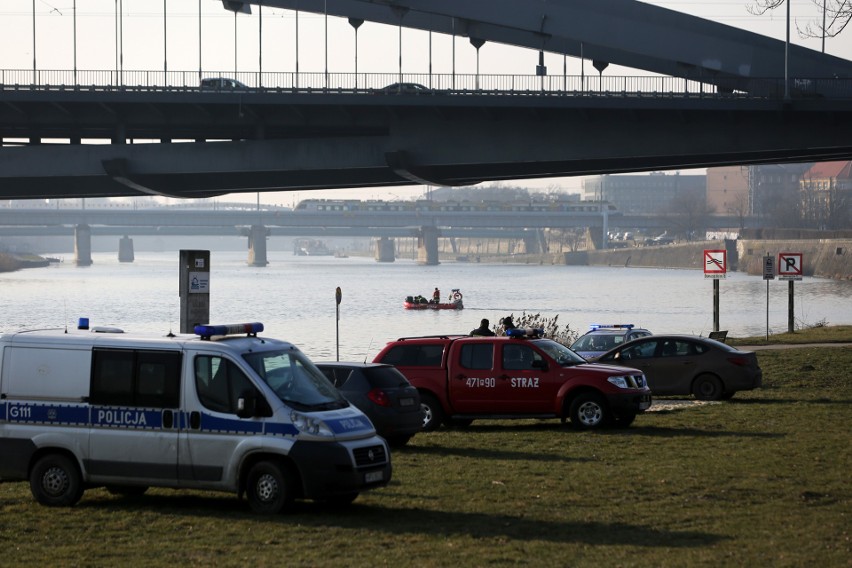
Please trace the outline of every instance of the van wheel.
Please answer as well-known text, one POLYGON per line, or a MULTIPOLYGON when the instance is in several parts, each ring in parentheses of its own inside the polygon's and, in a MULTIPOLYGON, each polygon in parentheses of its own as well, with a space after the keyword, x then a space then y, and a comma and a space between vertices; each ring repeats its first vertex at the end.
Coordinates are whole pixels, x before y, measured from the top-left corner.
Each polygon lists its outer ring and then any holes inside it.
POLYGON ((48 506, 72 506, 77 503, 82 496, 84 490, 82 484, 81 475, 74 461, 66 456, 58 454, 49 454, 39 459, 32 469, 30 476, 31 491, 34 497, 40 504, 48 506))
POLYGON ((275 514, 280 512, 294 500, 294 479, 290 472, 281 464, 267 461, 260 461, 250 469, 247 479, 246 488, 247 499, 251 508, 255 513, 266 514, 275 514))
POLYGON ((421 394, 421 407, 423 414, 423 426, 422 430, 425 432, 435 431, 441 425, 443 418, 443 411, 437 398, 430 394, 421 394))
POLYGON ((723 388, 720 380, 716 377, 710 374, 702 374, 697 377, 694 382, 692 388, 693 394, 697 400, 708 401, 712 401, 721 400, 723 393, 723 388))
POLYGON ((583 430, 600 429, 609 425, 612 420, 609 409, 603 397, 595 393, 582 393, 575 398, 571 403, 569 413, 572 426, 574 429, 583 430))

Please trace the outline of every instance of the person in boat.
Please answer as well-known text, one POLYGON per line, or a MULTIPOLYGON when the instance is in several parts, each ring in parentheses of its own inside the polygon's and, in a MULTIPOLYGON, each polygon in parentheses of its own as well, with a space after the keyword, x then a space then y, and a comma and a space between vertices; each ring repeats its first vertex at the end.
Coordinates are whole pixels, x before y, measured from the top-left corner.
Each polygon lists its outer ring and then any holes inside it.
POLYGON ((513 322, 512 316, 505 316, 501 321, 503 328, 503 334, 506 335, 506 332, 511 329, 515 329, 517 326, 513 322))
POLYGON ((432 298, 432 303, 438 304, 439 302, 440 304, 441 296, 440 290, 436 287, 434 290, 432 298))
POLYGON ((482 318, 481 322, 479 327, 472 330, 469 334, 471 336, 493 336, 497 335, 490 329, 490 323, 488 319, 482 318))

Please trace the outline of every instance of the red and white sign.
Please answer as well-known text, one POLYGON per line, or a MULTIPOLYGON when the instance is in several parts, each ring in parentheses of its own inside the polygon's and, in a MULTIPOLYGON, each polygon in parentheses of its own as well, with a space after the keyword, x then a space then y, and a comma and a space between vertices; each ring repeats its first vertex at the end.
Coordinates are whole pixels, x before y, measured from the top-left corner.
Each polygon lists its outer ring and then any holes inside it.
POLYGON ((727 257, 726 250, 704 250, 704 272, 705 278, 725 278, 727 270, 727 257))
POLYGON ((803 275, 802 270, 803 264, 802 253, 794 253, 784 252, 778 254, 778 271, 779 279, 790 280, 801 280, 803 275))

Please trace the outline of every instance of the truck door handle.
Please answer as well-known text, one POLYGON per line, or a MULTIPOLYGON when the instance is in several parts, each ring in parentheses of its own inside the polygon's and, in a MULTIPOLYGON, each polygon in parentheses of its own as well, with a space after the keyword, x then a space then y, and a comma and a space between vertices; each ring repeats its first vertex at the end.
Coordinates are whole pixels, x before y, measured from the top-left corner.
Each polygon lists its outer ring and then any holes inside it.
POLYGON ((511 378, 511 377, 505 374, 501 375, 498 377, 502 380, 507 380, 511 378))
POLYGON ((457 380, 464 380, 467 378, 466 376, 462 374, 459 374, 455 376, 456 381, 457 380))

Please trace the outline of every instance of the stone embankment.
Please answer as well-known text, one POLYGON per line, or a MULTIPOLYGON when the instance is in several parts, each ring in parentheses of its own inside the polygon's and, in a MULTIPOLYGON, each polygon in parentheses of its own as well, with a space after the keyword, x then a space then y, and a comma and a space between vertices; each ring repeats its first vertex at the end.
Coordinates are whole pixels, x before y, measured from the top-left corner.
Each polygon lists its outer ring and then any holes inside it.
POLYGON ((847 280, 852 279, 852 238, 800 239, 760 239, 742 238, 737 240, 707 241, 668 245, 571 252, 565 254, 565 265, 592 265, 703 270, 704 250, 714 249, 727 250, 728 270, 744 272, 753 275, 763 275, 763 258, 768 255, 777 259, 779 253, 802 253, 803 275, 825 278, 847 280))

